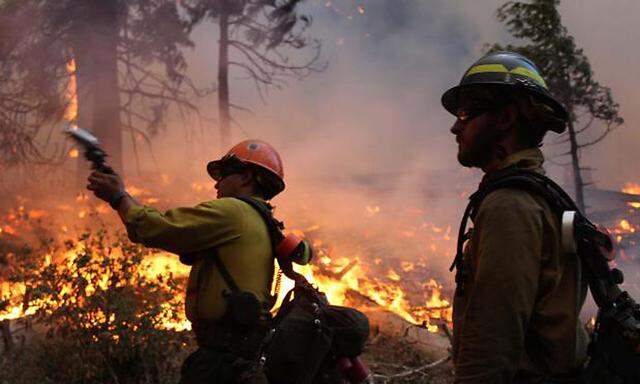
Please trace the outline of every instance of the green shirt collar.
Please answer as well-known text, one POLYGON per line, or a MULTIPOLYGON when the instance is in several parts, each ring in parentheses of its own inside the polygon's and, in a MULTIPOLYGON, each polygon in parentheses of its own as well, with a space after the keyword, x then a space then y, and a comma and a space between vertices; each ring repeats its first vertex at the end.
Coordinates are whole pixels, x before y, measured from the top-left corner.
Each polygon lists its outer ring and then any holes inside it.
POLYGON ((500 169, 515 165, 522 169, 538 172, 544 174, 545 172, 543 168, 544 156, 539 148, 530 148, 516 152, 506 157, 500 165, 500 169))

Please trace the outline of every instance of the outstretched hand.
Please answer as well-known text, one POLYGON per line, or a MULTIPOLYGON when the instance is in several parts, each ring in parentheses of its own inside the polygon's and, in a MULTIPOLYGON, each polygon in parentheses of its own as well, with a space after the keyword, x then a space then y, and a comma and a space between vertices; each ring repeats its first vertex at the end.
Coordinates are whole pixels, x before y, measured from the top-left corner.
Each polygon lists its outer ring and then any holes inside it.
POLYGON ((125 192, 125 186, 123 180, 117 173, 111 174, 105 173, 95 170, 89 175, 87 189, 93 192, 95 196, 104 201, 110 203, 114 197, 120 192, 125 192))

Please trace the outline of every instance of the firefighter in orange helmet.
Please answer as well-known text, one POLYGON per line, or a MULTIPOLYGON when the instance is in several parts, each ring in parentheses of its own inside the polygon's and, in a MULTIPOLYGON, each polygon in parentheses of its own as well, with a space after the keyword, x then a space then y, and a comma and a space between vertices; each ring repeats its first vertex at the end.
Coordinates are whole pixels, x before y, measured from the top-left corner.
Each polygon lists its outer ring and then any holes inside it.
MULTIPOLYGON (((90 175, 88 189, 116 209, 126 227, 129 237, 133 242, 179 254, 182 262, 191 266, 186 295, 186 315, 191 322, 199 347, 183 364, 180 383, 235 383, 233 364, 239 359, 251 360, 255 358, 272 302, 271 289, 274 272, 274 259, 269 231, 260 213, 245 200, 249 198, 271 209, 268 201, 285 189, 283 166, 281 158, 275 149, 265 142, 257 140, 246 140, 236 145, 222 158, 208 163, 207 172, 216 181, 217 199, 204 202, 193 207, 175 208, 163 213, 151 207, 139 204, 127 193, 122 179, 117 175, 94 172, 90 175), (237 319, 234 308, 240 305, 240 318, 254 312, 255 318, 237 319), (240 324, 245 320, 252 325, 240 324)), ((297 260, 299 264, 308 260, 297 260)))

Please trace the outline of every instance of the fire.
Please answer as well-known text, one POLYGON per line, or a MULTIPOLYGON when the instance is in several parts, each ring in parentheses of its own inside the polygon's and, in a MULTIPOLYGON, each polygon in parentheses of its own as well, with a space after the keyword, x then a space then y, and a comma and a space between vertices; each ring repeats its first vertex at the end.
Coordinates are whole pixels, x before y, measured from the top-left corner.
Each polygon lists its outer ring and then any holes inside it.
POLYGON ((146 271, 148 276, 155 276, 170 271, 175 275, 181 277, 186 277, 189 273, 189 267, 179 262, 178 258, 174 255, 163 252, 156 253, 148 257, 143 260, 142 266, 146 271))
MULTIPOLYGON (((420 221, 412 223, 400 220, 390 228, 384 227, 385 235, 393 244, 374 246, 370 249, 355 249, 335 241, 320 224, 306 222, 297 229, 293 226, 290 231, 310 240, 316 252, 314 264, 297 268, 313 284, 325 293, 332 304, 352 306, 362 310, 381 309, 394 313, 411 323, 437 333, 439 323, 451 323, 451 306, 443 291, 443 286, 430 275, 432 270, 426 255, 447 254, 452 246, 449 227, 423 221, 425 210, 409 209, 404 213, 420 221), (400 245, 402 255, 409 243, 419 248, 410 260, 394 259, 390 251, 400 245)), ((0 236, 26 234, 34 231, 29 226, 30 220, 52 220, 51 226, 62 242, 77 235, 78 227, 105 220, 108 227, 120 225, 109 224, 108 220, 117 218, 105 204, 96 204, 96 200, 86 194, 79 194, 70 204, 59 201, 49 205, 49 210, 20 207, 0 216, 0 236)), ((190 268, 181 264, 177 256, 164 252, 147 252, 137 268, 137 273, 161 286, 165 285, 169 275, 185 284, 190 268)), ((2 290, 0 294, 0 319, 13 319, 37 313, 47 303, 25 300, 25 282, 4 282, 0 280, 2 290)), ((91 249, 81 241, 69 251, 41 254, 42 268, 55 264, 56 269, 73 271, 75 263, 89 251, 94 254, 110 252, 109 257, 124 263, 122 248, 91 249)), ((159 326, 164 329, 183 330, 191 328, 183 313, 184 295, 177 295, 162 305, 164 319, 159 326)), ((358 210, 369 228, 399 210, 365 204, 358 210)), ((128 191, 146 204, 171 201, 164 196, 152 197, 150 190, 130 185, 128 191)), ((192 201, 207 196, 210 188, 203 182, 186 183, 192 201)), ((109 284, 108 272, 104 278, 86 287, 86 294, 90 295, 109 284)), ((294 283, 284 277, 279 294, 279 302, 294 283)), ((367 244, 376 234, 368 229, 357 235, 367 244)), ((164 185, 175 179, 165 176, 158 181, 164 185)), ((69 293, 72 287, 61 287, 61 294, 69 293)))
MULTIPOLYGON (((77 268, 77 263, 83 263, 82 259, 88 256, 88 252, 94 257, 98 256, 99 249, 89 249, 85 243, 80 241, 70 250, 56 257, 58 261, 52 265, 53 255, 46 255, 40 270, 43 271, 51 266, 60 271, 65 269, 72 273, 74 283, 82 278, 86 283, 83 297, 76 298, 72 296, 67 300, 68 304, 73 305, 92 296, 98 289, 107 290, 114 284, 110 279, 110 273, 103 273, 97 280, 93 279, 84 271, 77 268)), ((27 290, 25 283, 11 283, 3 282, 0 286, 0 303, 5 302, 10 304, 4 309, 0 308, 0 321, 8 319, 15 319, 36 314, 40 309, 53 304, 53 301, 38 299, 28 301, 24 300, 27 290)), ((163 281, 169 272, 176 278, 186 278, 189 268, 181 264, 176 256, 161 252, 148 255, 143 260, 138 269, 139 273, 151 280, 163 281)), ((161 305, 165 313, 160 313, 160 318, 165 319, 160 326, 164 329, 183 330, 190 329, 190 324, 182 312, 174 313, 174 308, 178 306, 182 307, 182 298, 179 296, 161 305)), ((74 286, 70 284, 59 287, 58 297, 62 297, 73 292, 74 286)), ((124 256, 119 248, 112 248, 108 257, 114 260, 121 260, 124 256)), ((97 313, 93 321, 97 323, 104 322, 113 322, 114 319, 107 319, 104 314, 97 313)))
POLYGON ((630 223, 625 219, 624 219, 620 221, 619 225, 622 230, 625 231, 635 232, 635 228, 631 227, 630 223))
POLYGON ((640 195, 640 184, 634 183, 626 183, 624 187, 622 188, 622 192, 629 194, 633 194, 640 195))
POLYGON ((79 154, 79 153, 78 149, 74 148, 72 148, 69 152, 68 154, 70 158, 78 158, 79 154))
POLYGON ((65 109, 63 117, 65 121, 70 122, 75 122, 77 118, 78 114, 77 80, 75 59, 71 58, 67 64, 66 68, 69 75, 69 81, 66 88, 65 93, 65 100, 67 101, 67 105, 65 109))
POLYGON ((17 235, 17 233, 15 229, 9 225, 4 225, 1 229, 0 227, 0 232, 3 232, 12 235, 17 235))
POLYGON ((365 208, 367 216, 370 217, 372 217, 379 213, 380 213, 380 207, 378 206, 366 206, 365 208))

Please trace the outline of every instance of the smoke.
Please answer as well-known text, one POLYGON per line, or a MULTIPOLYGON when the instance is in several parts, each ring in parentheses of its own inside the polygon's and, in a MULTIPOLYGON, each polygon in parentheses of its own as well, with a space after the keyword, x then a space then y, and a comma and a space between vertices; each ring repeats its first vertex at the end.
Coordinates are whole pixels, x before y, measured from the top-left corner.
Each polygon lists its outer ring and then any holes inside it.
POLYGON ((635 106, 638 95, 639 83, 638 78, 634 75, 633 64, 640 60, 640 52, 633 48, 640 37, 640 29, 634 16, 640 12, 640 3, 632 0, 625 0, 608 3, 595 1, 581 2, 566 1, 562 3, 561 10, 564 22, 576 39, 578 45, 584 48, 585 54, 589 57, 597 81, 604 85, 611 87, 615 100, 620 104, 620 112, 626 123, 599 145, 585 152, 584 157, 587 164, 595 169, 593 177, 598 186, 617 189, 625 183, 638 180, 638 163, 640 155, 637 150, 640 134, 636 128, 640 121, 640 112, 635 106))
MULTIPOLYGON (((280 150, 284 160, 288 189, 275 202, 281 215, 292 225, 302 227, 315 223, 325 230, 324 235, 342 239, 351 236, 352 244, 388 243, 383 252, 389 257, 407 258, 427 256, 441 274, 453 250, 458 221, 467 197, 481 177, 478 172, 463 169, 456 161, 456 144, 449 130, 453 118, 439 105, 442 92, 459 81, 464 70, 480 56, 486 43, 513 41, 495 17, 495 9, 504 2, 495 0, 479 2, 434 0, 309 1, 302 8, 314 18, 310 33, 323 43, 322 61, 329 63, 326 70, 300 82, 292 79, 284 89, 272 89, 266 96, 266 104, 259 99, 251 82, 231 76, 231 96, 233 103, 250 108, 253 113, 235 112, 234 141, 251 137, 264 139, 280 150), (425 244, 414 243, 407 249, 398 250, 398 235, 427 224, 452 231, 452 241, 438 238, 440 250, 434 252, 425 244), (368 216, 376 206, 380 209, 378 216, 368 216)), ((563 2, 561 9, 564 23, 591 60, 597 80, 611 87, 627 123, 601 144, 583 153, 584 165, 596 167, 592 177, 598 186, 616 189, 637 177, 635 163, 638 155, 634 147, 640 137, 632 128, 638 117, 632 106, 636 81, 629 66, 640 53, 631 49, 640 32, 631 16, 640 5, 630 0, 609 4, 592 0, 583 2, 563 2)), ((215 118, 216 100, 214 95, 200 102, 205 119, 188 123, 192 139, 186 142, 176 139, 182 130, 173 126, 156 144, 162 169, 205 178, 204 162, 219 155, 215 118)), ((215 84, 217 26, 210 24, 199 27, 194 34, 196 45, 189 61, 191 71, 200 85, 215 84)), ((568 178, 567 168, 547 163, 550 174, 561 182, 568 178)), ((547 145, 547 154, 559 153, 563 148, 547 145)))
MULTIPOLYGON (((458 82, 464 70, 482 54, 484 44, 511 41, 503 26, 495 18, 495 11, 502 1, 422 0, 306 0, 301 10, 314 16, 310 34, 323 42, 322 62, 328 63, 327 69, 300 82, 292 79, 286 88, 269 90, 264 103, 257 95, 252 82, 231 73, 231 101, 253 111, 234 111, 233 142, 250 137, 263 139, 273 144, 281 153, 285 163, 287 190, 275 200, 279 215, 291 227, 305 228, 319 227, 323 237, 336 242, 344 257, 426 260, 448 286, 453 278, 445 272, 453 252, 458 221, 467 198, 481 177, 478 171, 463 169, 456 161, 456 144, 449 130, 454 119, 440 106, 440 94, 458 82)), ((564 22, 591 60, 597 80, 611 87, 627 124, 599 145, 582 154, 586 165, 596 167, 593 177, 598 186, 617 189, 637 177, 635 144, 640 137, 632 128, 639 117, 632 104, 635 99, 635 80, 633 66, 640 54, 632 48, 638 39, 640 28, 633 28, 640 3, 630 0, 609 3, 587 0, 579 2, 563 2, 561 9, 564 22)), ((180 180, 188 191, 192 181, 212 185, 205 171, 206 162, 221 155, 218 144, 216 93, 198 101, 201 116, 172 117, 164 131, 154 139, 153 158, 143 142, 139 143, 141 174, 151 182, 162 172, 180 180)), ((205 23, 194 31, 195 48, 188 53, 189 72, 202 88, 216 84, 217 25, 205 23)), ((563 182, 564 168, 549 164, 551 174, 563 182)), ((130 154, 127 169, 131 175, 139 174, 130 154)), ((132 153, 129 141, 125 139, 125 152, 132 153)), ((549 147, 551 153, 559 152, 558 147, 549 147)), ((198 202, 181 199, 185 204, 198 202)))

